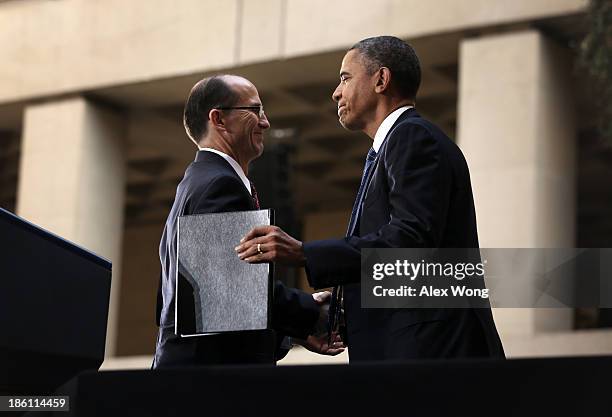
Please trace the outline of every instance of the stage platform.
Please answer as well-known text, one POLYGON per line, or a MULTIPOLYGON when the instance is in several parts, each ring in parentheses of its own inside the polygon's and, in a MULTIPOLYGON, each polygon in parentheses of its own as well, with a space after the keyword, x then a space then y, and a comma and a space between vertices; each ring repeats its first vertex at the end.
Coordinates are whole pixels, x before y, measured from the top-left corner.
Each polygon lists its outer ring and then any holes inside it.
POLYGON ((53 414, 59 416, 225 416, 291 416, 295 417, 330 416, 485 416, 612 416, 612 357, 595 357, 500 360, 470 360, 367 363, 357 365, 216 367, 157 370, 86 372, 73 379, 59 389, 57 394, 70 395, 71 411, 53 414))

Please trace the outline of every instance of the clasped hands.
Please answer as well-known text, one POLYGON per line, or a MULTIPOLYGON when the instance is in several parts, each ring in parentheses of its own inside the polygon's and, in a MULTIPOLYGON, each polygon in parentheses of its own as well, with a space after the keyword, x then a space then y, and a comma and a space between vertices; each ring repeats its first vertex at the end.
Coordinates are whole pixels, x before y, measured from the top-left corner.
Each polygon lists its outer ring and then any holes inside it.
POLYGON ((339 334, 333 332, 330 338, 328 335, 328 320, 329 304, 331 300, 331 293, 328 291, 318 292, 313 294, 313 298, 320 308, 320 315, 314 330, 313 334, 309 335, 306 340, 294 339, 296 343, 301 345, 310 351, 321 354, 334 356, 340 354, 345 350, 345 346, 339 334))
MULTIPOLYGON (((277 226, 260 226, 254 228, 243 237, 240 243, 235 249, 240 259, 250 263, 261 263, 276 262, 292 266, 305 266, 305 257, 302 242, 289 235, 277 226)), ((339 334, 334 332, 329 338, 327 328, 329 304, 331 300, 331 293, 327 291, 313 293, 313 298, 320 308, 319 319, 312 334, 306 340, 294 339, 297 343, 314 352, 326 355, 336 355, 344 351, 345 346, 339 334)))

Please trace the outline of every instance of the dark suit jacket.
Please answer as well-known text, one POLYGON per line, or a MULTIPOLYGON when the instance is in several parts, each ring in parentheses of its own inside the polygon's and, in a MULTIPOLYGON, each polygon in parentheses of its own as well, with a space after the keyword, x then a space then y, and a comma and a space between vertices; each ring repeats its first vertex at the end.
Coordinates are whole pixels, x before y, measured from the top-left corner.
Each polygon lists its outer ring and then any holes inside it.
POLYGON ((344 300, 350 359, 359 360, 471 356, 503 356, 503 350, 489 309, 362 309, 360 299, 360 248, 478 248, 478 242, 475 213, 468 168, 461 151, 439 128, 419 116, 413 108, 403 113, 390 130, 376 157, 354 235, 342 239, 315 241, 304 244, 308 280, 315 289, 344 284, 344 300))
POLYGON ((255 209, 252 197, 235 171, 220 155, 206 151, 199 151, 194 162, 188 167, 182 180, 178 186, 174 203, 165 225, 160 245, 160 257, 162 269, 161 290, 162 297, 161 311, 159 311, 159 331, 153 367, 208 364, 243 363, 273 363, 276 359, 274 354, 283 335, 305 338, 313 328, 319 316, 319 310, 311 295, 298 290, 286 288, 281 282, 275 282, 272 318, 272 327, 281 334, 276 336, 273 330, 266 331, 244 332, 193 338, 180 338, 174 334, 175 302, 175 280, 177 264, 176 254, 177 248, 177 218, 182 215, 251 210, 255 209))

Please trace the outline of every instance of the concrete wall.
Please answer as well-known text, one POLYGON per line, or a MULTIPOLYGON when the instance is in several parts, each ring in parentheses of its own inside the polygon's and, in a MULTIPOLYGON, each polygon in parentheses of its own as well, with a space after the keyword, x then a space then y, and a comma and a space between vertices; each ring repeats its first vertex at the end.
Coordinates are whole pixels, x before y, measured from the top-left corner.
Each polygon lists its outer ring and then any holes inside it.
POLYGON ((234 0, 183 0, 176 2, 161 0, 68 0, 46 1, 23 0, 0 2, 0 49, 4 61, 0 69, 0 103, 102 87, 233 67, 256 61, 272 60, 345 48, 361 38, 383 33, 408 38, 449 31, 516 22, 583 11, 588 0, 528 0, 502 1, 474 0, 426 2, 415 0, 396 1, 390 0, 378 1, 375 8, 369 0, 347 0, 332 2, 321 0, 260 0, 256 1, 234 0))

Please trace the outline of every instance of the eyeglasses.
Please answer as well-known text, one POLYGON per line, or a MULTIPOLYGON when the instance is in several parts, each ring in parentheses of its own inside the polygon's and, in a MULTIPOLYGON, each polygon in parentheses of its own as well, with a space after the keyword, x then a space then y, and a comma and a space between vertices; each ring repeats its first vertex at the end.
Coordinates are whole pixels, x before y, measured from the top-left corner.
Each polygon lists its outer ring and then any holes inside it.
POLYGON ((215 109, 222 110, 249 110, 258 115, 258 116, 261 120, 265 115, 263 105, 255 105, 251 106, 246 106, 224 107, 218 107, 215 109))

